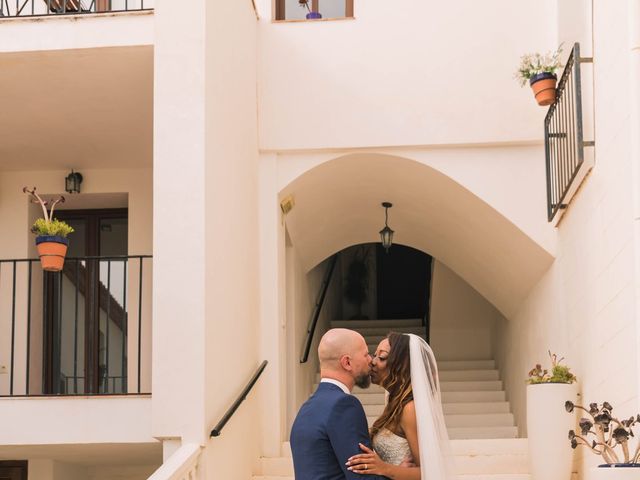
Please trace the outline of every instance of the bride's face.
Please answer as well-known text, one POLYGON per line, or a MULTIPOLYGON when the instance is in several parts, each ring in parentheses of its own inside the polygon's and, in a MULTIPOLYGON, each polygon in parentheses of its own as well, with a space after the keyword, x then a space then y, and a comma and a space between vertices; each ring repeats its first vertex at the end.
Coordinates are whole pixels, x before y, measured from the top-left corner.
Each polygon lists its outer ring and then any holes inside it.
POLYGON ((390 351, 390 345, 389 340, 385 338, 380 342, 372 359, 371 366, 371 379, 372 383, 379 385, 382 383, 388 374, 387 361, 390 351))

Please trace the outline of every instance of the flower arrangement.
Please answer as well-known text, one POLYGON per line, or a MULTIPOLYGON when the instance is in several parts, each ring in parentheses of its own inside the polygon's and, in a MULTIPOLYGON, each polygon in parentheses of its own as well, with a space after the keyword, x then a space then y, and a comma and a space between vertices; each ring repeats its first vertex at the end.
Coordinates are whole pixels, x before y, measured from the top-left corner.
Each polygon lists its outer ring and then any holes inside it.
POLYGON ((551 374, 547 369, 543 369, 541 364, 536 364, 534 368, 528 372, 528 376, 527 383, 533 385, 533 384, 550 383, 558 383, 571 384, 577 381, 576 376, 571 372, 569 367, 560 363, 564 360, 564 357, 558 359, 557 354, 553 354, 549 351, 548 353, 552 363, 551 374))
POLYGON ((589 416, 581 419, 579 423, 580 433, 570 430, 568 436, 573 450, 579 445, 584 445, 594 454, 602 456, 608 465, 640 466, 640 442, 639 440, 633 454, 631 454, 629 441, 634 435, 632 427, 640 423, 640 414, 628 419, 620 420, 612 416, 613 407, 606 401, 601 405, 592 402, 587 409, 568 400, 565 404, 565 408, 568 413, 572 413, 576 409, 583 410, 589 416), (622 451, 622 457, 615 451, 618 446, 622 451), (591 436, 593 438, 591 442, 589 440, 591 436))
POLYGON ((560 56, 562 52, 562 45, 560 45, 557 50, 543 54, 537 53, 523 55, 520 60, 520 64, 514 76, 523 87, 529 81, 537 75, 544 73, 555 74, 556 70, 562 66, 560 62, 560 56))
POLYGON ((41 206, 43 213, 43 217, 36 220, 31 228, 32 234, 41 235, 67 237, 68 234, 73 233, 73 228, 63 221, 58 220, 53 217, 55 206, 60 203, 64 203, 65 199, 62 195, 55 199, 45 200, 36 193, 36 189, 34 186, 30 191, 27 187, 23 187, 23 192, 29 194, 33 202, 41 206), (49 211, 47 208, 49 205, 49 211))

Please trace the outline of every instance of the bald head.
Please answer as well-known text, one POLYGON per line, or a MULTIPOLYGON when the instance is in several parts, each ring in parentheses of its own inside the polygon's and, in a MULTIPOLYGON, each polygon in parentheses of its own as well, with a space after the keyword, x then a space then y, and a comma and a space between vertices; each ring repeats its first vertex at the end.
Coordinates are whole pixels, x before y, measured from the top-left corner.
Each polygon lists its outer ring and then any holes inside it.
POLYGON ((356 351, 365 343, 364 338, 358 333, 349 329, 339 328, 328 330, 321 339, 318 349, 318 353, 320 362, 321 369, 328 369, 332 370, 340 367, 340 358, 344 355, 348 355, 353 356, 356 351))

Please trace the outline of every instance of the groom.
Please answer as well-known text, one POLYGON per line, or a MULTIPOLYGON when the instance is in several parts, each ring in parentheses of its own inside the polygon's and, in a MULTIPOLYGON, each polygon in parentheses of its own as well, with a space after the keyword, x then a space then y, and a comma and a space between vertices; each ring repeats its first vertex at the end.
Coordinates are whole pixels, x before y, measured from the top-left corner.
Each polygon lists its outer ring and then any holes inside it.
MULTIPOLYGON (((331 329, 321 339, 318 350, 321 372, 321 380, 317 390, 302 406, 293 424, 290 439, 296 480, 363 480, 362 475, 348 471, 345 464, 349 457, 361 453, 358 444, 370 445, 366 416, 359 399, 349 394, 355 385, 366 389, 370 384, 370 366, 371 358, 364 338, 356 332, 348 329, 331 329)), ((387 477, 373 475, 364 477, 365 480, 381 480, 387 477)))

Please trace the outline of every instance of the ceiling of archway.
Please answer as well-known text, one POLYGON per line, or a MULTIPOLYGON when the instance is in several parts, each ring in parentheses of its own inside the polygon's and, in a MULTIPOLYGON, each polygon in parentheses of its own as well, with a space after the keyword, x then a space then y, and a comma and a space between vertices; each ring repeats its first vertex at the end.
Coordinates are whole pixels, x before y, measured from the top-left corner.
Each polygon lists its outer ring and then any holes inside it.
POLYGON ((378 231, 384 226, 384 211, 380 202, 389 201, 394 205, 389 211, 389 226, 395 230, 395 241, 427 252, 451 268, 508 317, 515 312, 518 306, 553 261, 553 257, 506 218, 478 197, 451 179, 432 168, 411 160, 384 155, 354 154, 325 163, 303 174, 282 190, 281 197, 294 194, 296 207, 287 215, 286 223, 291 240, 306 268, 310 269, 332 254, 354 244, 379 241, 378 231))

